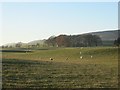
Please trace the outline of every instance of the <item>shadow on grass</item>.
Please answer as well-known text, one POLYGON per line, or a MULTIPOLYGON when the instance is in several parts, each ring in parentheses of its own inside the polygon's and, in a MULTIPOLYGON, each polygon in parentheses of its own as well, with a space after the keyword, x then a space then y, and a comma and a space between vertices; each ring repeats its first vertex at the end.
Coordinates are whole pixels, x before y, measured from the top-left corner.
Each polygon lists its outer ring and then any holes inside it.
POLYGON ((84 64, 85 65, 79 64, 74 64, 70 63, 68 64, 60 62, 48 61, 38 61, 26 60, 8 59, 3 59, 2 62, 2 72, 3 70, 2 76, 3 84, 3 88, 42 88, 117 88, 117 75, 116 68, 108 67, 104 65, 100 65, 84 64))

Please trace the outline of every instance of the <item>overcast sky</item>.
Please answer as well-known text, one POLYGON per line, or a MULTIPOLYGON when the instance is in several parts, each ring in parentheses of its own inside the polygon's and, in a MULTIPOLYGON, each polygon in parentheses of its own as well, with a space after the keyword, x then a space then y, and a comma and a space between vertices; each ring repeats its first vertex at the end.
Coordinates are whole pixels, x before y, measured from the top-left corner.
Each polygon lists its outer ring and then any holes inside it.
POLYGON ((0 4, 0 9, 2 9, 2 22, 0 22, 2 26, 2 39, 0 45, 8 43, 20 42, 27 42, 40 39, 46 39, 53 35, 65 34, 69 35, 78 34, 89 32, 101 31, 110 30, 114 30, 118 28, 118 3, 116 2, 49 2, 51 3, 45 2, 18 2, 20 3, 14 2, 8 2, 0 4))

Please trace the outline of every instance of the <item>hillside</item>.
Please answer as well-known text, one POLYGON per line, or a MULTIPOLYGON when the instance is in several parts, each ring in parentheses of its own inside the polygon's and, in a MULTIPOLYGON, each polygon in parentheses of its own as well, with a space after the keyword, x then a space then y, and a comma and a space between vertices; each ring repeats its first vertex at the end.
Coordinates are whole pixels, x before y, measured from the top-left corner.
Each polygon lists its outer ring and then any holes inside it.
POLYGON ((119 34, 120 30, 113 30, 109 31, 110 30, 106 31, 94 32, 88 33, 94 35, 98 35, 102 40, 104 46, 110 46, 114 44, 114 39, 115 41, 118 37, 119 35, 120 37, 120 32, 119 34))
MULTIPOLYGON (((95 32, 89 33, 91 34, 100 36, 100 38, 104 41, 112 41, 116 39, 117 39, 118 35, 118 30, 113 30, 111 31, 105 31, 95 32)), ((120 31, 120 30, 119 29, 119 31, 120 31)))
POLYGON ((39 43, 40 44, 44 44, 45 40, 46 39, 42 40, 35 40, 27 43, 30 45, 35 45, 39 43))

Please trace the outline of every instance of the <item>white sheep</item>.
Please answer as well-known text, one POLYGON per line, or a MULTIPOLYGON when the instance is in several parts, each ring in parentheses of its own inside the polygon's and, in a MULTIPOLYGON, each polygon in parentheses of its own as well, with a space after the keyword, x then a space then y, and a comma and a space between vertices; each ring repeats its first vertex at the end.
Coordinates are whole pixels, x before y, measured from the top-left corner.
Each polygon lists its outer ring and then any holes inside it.
POLYGON ((93 58, 92 54, 91 57, 92 58, 93 58))
POLYGON ((81 52, 80 53, 81 55, 81 52))
POLYGON ((83 49, 83 47, 80 48, 83 49))
POLYGON ((80 59, 83 59, 83 56, 80 56, 80 59))

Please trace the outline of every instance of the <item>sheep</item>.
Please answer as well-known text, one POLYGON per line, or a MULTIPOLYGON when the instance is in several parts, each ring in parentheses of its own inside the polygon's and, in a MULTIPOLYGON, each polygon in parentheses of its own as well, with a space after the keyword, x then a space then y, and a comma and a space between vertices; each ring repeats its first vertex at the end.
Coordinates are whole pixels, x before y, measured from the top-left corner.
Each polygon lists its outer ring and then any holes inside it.
POLYGON ((93 58, 92 54, 91 57, 92 58, 93 58))
POLYGON ((53 58, 50 58, 50 60, 53 60, 53 58))
POLYGON ((83 56, 80 56, 80 59, 83 59, 83 56))
POLYGON ((81 52, 80 53, 81 55, 81 52))
POLYGON ((83 47, 80 48, 83 49, 83 47))

